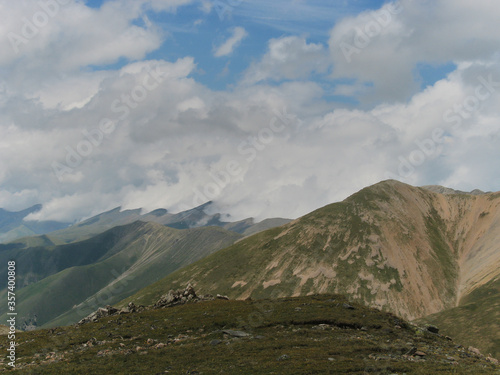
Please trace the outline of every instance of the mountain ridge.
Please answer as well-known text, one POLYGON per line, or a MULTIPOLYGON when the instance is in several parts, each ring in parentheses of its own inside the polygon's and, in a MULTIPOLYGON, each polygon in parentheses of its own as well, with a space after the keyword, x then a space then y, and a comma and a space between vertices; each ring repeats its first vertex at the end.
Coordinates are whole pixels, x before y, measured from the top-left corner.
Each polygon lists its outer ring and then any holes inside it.
MULTIPOLYGON (((18 238, 11 238, 8 243, 15 243, 22 244, 26 247, 36 246, 51 241, 55 246, 88 239, 116 226, 130 224, 136 221, 152 222, 178 229, 185 229, 206 226, 218 226, 240 234, 248 235, 277 225, 281 225, 291 220, 280 218, 270 218, 256 223, 253 218, 249 218, 235 222, 222 220, 221 213, 208 214, 204 211, 213 203, 209 201, 197 207, 177 213, 171 213, 163 208, 157 209, 150 212, 142 213, 142 209, 128 209, 124 210, 119 206, 69 226, 53 231, 43 232, 43 236, 34 236, 32 231, 26 232, 26 236, 19 235, 18 238)), ((227 216, 227 220, 231 217, 227 216)))

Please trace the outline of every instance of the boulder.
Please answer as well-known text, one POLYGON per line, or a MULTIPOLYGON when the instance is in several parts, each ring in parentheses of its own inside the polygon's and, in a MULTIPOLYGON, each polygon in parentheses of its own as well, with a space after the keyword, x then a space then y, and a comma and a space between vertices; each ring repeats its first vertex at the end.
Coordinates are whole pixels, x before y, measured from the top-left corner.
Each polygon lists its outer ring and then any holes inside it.
POLYGON ((427 327, 427 331, 431 332, 432 333, 438 334, 439 333, 439 329, 437 327, 430 325, 428 326, 427 327))
POLYGON ((245 337, 249 336, 251 335, 247 333, 242 331, 230 330, 223 330, 223 334, 224 333, 231 336, 236 337, 240 337, 238 338, 245 337))
POLYGON ((78 325, 84 324, 90 322, 96 322, 101 318, 114 315, 120 312, 120 310, 109 305, 104 308, 99 308, 94 312, 90 314, 86 317, 82 319, 78 322, 78 325))
POLYGON ((154 305, 154 309, 155 308, 167 307, 185 303, 188 301, 197 300, 198 298, 192 286, 188 285, 184 290, 180 290, 176 291, 171 290, 166 294, 161 297, 154 305))

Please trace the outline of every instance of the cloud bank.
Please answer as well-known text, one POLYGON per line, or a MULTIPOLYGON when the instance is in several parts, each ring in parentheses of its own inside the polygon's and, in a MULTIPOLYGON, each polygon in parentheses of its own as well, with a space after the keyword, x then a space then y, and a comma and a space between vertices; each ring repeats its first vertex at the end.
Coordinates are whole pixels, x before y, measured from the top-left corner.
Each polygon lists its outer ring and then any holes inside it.
MULTIPOLYGON (((499 190, 500 81, 499 38, 494 30, 500 11, 488 1, 477 2, 442 0, 383 5, 381 9, 345 18, 332 25, 325 43, 309 41, 305 35, 284 35, 267 39, 266 51, 244 67, 236 83, 224 90, 211 88, 198 80, 199 61, 186 54, 169 59, 148 58, 148 53, 159 48, 167 37, 150 13, 179 11, 188 1, 107 2, 97 10, 75 1, 59 2, 59 10, 33 38, 13 49, 8 37, 1 38, 0 78, 0 206, 15 210, 41 201, 45 207, 33 219, 76 220, 116 207, 153 209, 164 207, 176 212, 213 199, 216 210, 232 214, 235 219, 253 216, 259 219, 272 216, 295 218, 321 206, 345 198, 358 189, 389 177, 417 185, 440 184, 463 190, 499 190), (455 69, 423 89, 414 70, 422 62, 433 64, 454 63, 455 69), (356 46, 356 38, 371 31, 371 36, 356 46), (346 59, 346 43, 357 49, 346 59), (360 103, 331 99, 334 94, 360 103)), ((32 20, 38 2, 0 2, 1 36, 13 31, 22 36, 23 19, 32 20)), ((237 57, 237 44, 247 35, 244 29, 233 28, 232 36, 216 49, 214 55, 237 57)))

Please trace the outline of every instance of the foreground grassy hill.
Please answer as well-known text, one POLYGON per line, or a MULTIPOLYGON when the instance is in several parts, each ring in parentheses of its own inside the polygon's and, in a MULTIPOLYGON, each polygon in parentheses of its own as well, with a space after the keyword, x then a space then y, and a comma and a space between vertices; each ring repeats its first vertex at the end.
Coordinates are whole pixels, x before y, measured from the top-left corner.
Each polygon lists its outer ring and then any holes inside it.
MULTIPOLYGON (((391 314, 348 302, 346 298, 338 295, 316 295, 312 296, 271 300, 241 301, 214 300, 107 317, 95 323, 22 333, 17 335, 17 368, 14 372, 20 374, 208 374, 423 374, 499 374, 500 367, 485 358, 466 349, 442 336, 414 326, 391 314)), ((0 345, 4 350, 6 344, 2 341, 0 345)), ((4 369, 7 364, 1 357, 4 369)))
MULTIPOLYGON (((348 295, 350 299, 392 312, 411 320, 458 307, 474 291, 493 280, 500 274, 500 253, 497 248, 500 241, 500 194, 444 194, 423 188, 417 188, 394 181, 386 181, 362 190, 343 201, 317 210, 284 226, 266 231, 242 240, 168 276, 125 300, 145 304, 153 303, 166 290, 179 288, 190 283, 202 293, 220 292, 236 299, 295 296, 319 293, 336 293, 348 295)), ((467 331, 468 322, 458 322, 457 330, 467 331)), ((495 336, 498 331, 488 333, 495 336)))

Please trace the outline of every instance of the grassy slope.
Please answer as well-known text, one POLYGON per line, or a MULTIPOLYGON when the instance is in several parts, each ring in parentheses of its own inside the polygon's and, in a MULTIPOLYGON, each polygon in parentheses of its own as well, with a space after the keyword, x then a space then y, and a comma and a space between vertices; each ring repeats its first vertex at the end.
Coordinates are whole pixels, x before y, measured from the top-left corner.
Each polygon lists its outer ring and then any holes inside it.
POLYGON ((284 225, 292 221, 292 220, 288 219, 278 218, 269 218, 271 219, 266 219, 262 221, 247 228, 243 233, 243 235, 248 236, 258 233, 265 230, 284 225))
POLYGON ((460 302, 460 306, 435 314, 429 316, 418 321, 434 324, 441 328, 441 331, 445 334, 455 338, 460 341, 478 348, 484 353, 489 353, 495 357, 500 359, 500 278, 498 278, 477 289, 467 296, 460 302))
MULTIPOLYGON (((154 253, 142 258, 133 246, 106 260, 105 270, 108 275, 112 269, 112 280, 116 282, 116 277, 120 272, 120 267, 127 267, 126 262, 135 261, 121 279, 115 284, 104 283, 98 291, 87 295, 85 300, 80 299, 80 304, 75 308, 69 310, 49 322, 44 326, 55 326, 68 324, 79 320, 102 306, 115 303, 125 298, 182 267, 190 264, 232 243, 242 236, 217 227, 196 228, 188 230, 177 230, 149 223, 149 225, 166 232, 175 234, 168 239, 163 235, 151 235, 155 242, 146 249, 138 250, 141 254, 154 248, 154 253), (131 254, 128 250, 133 250, 131 254)), ((91 270, 102 265, 96 264, 89 266, 91 270)), ((95 280, 91 275, 86 277, 86 280, 95 280)))
POLYGON ((114 227, 130 224, 136 221, 140 220, 140 209, 132 210, 127 210, 121 211, 119 207, 88 219, 82 222, 61 230, 55 231, 48 235, 51 240, 58 245, 89 239, 114 227))
MULTIPOLYGON (((290 258, 282 259, 287 250, 295 247, 299 239, 303 236, 302 229, 302 224, 319 225, 335 220, 350 207, 344 203, 337 203, 312 213, 301 218, 301 225, 287 225, 262 232, 240 241, 233 245, 197 262, 191 266, 177 272, 145 289, 141 294, 127 299, 147 304, 151 303, 162 295, 167 285, 174 289, 183 287, 192 280, 203 294, 217 290, 232 297, 236 297, 241 293, 241 289, 231 287, 235 281, 244 280, 249 283, 260 283, 267 271, 262 267, 273 259, 281 259, 289 262, 290 258), (289 228, 292 228, 284 238, 277 239, 276 237, 289 228)), ((322 249, 327 239, 319 235, 314 238, 314 243, 299 245, 299 258, 290 260, 297 264, 308 261, 304 258, 309 258, 316 261, 328 256, 322 249)), ((258 288, 251 296, 257 298, 275 297, 281 293, 290 296, 299 284, 299 280, 291 275, 287 274, 283 276, 284 282, 280 283, 279 288, 258 288)), ((347 268, 345 272, 351 272, 347 268)))
MULTIPOLYGON (((37 274, 38 281, 18 290, 17 294, 19 319, 37 316, 38 325, 46 324, 57 318, 56 324, 67 324, 77 321, 95 310, 100 306, 116 302, 163 277, 178 268, 193 262, 239 239, 240 235, 217 228, 208 227, 189 230, 179 230, 168 228, 158 224, 137 222, 129 225, 115 228, 89 240, 50 249, 40 248, 14 251, 9 259, 16 259, 19 266, 18 272, 21 276, 31 262, 32 272, 36 269, 46 272, 37 274)), ((0 313, 5 313, 5 306, 0 306, 0 313)), ((6 296, 3 290, 2 297, 6 296)))
MULTIPOLYGON (((280 228, 275 228, 255 235, 250 238, 242 240, 231 246, 204 258, 192 265, 175 272, 163 279, 139 291, 138 294, 126 299, 126 301, 121 304, 125 304, 132 300, 138 304, 148 305, 153 303, 164 293, 166 289, 179 289, 185 286, 186 278, 179 279, 179 276, 185 277, 200 270, 206 270, 207 272, 204 276, 204 286, 200 286, 200 293, 207 293, 216 290, 226 293, 231 292, 231 286, 234 282, 235 274, 245 273, 249 275, 253 274, 259 265, 260 258, 254 257, 247 249, 253 247, 255 243, 262 244, 272 239, 274 235, 280 232, 280 228)), ((272 259, 273 253, 273 249, 266 247, 260 256, 272 259)), ((259 274, 255 274, 256 279, 259 274)))
MULTIPOLYGON (((26 249, 16 249, 15 246, 7 245, 0 246, 0 263, 5 263, 9 260, 16 260, 16 281, 18 289, 61 271, 69 267, 80 266, 90 264, 110 256, 113 254, 114 249, 126 245, 132 238, 135 232, 146 224, 137 222, 129 225, 114 228, 90 239, 66 245, 54 246, 39 246, 26 249)), ((3 290, 6 286, 7 275, 6 277, 7 268, 0 268, 0 285, 3 290)))
POLYGON ((228 301, 218 300, 110 317, 78 327, 60 327, 53 331, 43 330, 17 334, 18 374, 162 374, 166 372, 176 374, 196 373, 211 374, 394 374, 498 374, 500 367, 472 355, 444 338, 415 328, 393 315, 354 304, 353 309, 343 307, 347 301, 343 296, 319 295, 307 297, 252 301, 228 301), (236 339, 223 333, 223 329, 240 329, 251 336, 236 339), (413 347, 427 353, 424 361, 405 354, 413 347))

